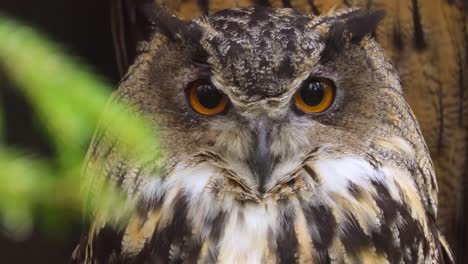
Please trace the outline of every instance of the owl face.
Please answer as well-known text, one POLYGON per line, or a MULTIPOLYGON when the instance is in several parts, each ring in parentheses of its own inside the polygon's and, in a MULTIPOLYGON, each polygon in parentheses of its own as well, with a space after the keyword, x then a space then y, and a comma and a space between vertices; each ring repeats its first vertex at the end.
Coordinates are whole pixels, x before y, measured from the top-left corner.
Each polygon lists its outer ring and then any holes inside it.
POLYGON ((162 44, 158 43, 148 74, 149 84, 146 88, 151 96, 144 98, 145 102, 157 102, 157 108, 143 110, 157 117, 157 121, 164 130, 168 150, 177 162, 205 151, 213 153, 220 157, 253 189, 263 192, 273 187, 294 165, 300 164, 311 150, 332 146, 344 154, 369 152, 373 139, 393 133, 388 125, 397 105, 405 105, 397 77, 374 42, 366 37, 375 27, 381 17, 381 13, 365 14, 355 10, 328 17, 315 18, 305 13, 288 9, 250 8, 224 11, 195 21, 187 25, 175 25, 174 21, 166 22, 169 39, 162 44))
MULTIPOLYGON (((382 13, 350 10, 328 16, 314 17, 288 9, 251 8, 228 10, 188 23, 157 13, 155 19, 159 29, 151 41, 143 46, 143 52, 122 82, 118 94, 138 111, 152 117, 169 155, 168 169, 164 177, 154 177, 142 184, 140 205, 125 230, 120 250, 125 257, 145 258, 165 262, 182 259, 204 263, 303 263, 356 262, 422 263, 437 255, 433 246, 437 236, 434 220, 436 213, 436 189, 432 165, 417 123, 403 96, 397 75, 376 44, 369 36, 375 29, 382 13)), ((150 171, 136 164, 137 175, 150 171)), ((130 173, 123 181, 131 181, 135 173, 130 173)))

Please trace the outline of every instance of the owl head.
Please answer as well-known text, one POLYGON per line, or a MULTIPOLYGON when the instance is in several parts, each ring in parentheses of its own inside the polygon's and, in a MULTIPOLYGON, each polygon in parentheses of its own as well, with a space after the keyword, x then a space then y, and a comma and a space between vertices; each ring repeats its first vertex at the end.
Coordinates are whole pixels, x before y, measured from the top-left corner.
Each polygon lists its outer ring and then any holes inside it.
MULTIPOLYGON (((413 170, 420 160, 428 160, 426 148, 416 121, 403 95, 398 76, 372 37, 384 13, 377 11, 366 12, 354 9, 318 17, 295 10, 257 7, 253 8, 226 10, 187 23, 161 12, 149 10, 158 29, 148 42, 142 45, 140 56, 123 81, 119 90, 123 97, 141 112, 151 117, 160 131, 169 157, 169 165, 187 164, 193 162, 207 161, 222 169, 239 191, 239 196, 262 197, 287 190, 295 190, 306 183, 290 183, 300 169, 313 177, 323 177, 318 169, 305 166, 310 160, 344 160, 350 157, 357 157, 371 167, 379 167, 383 164, 413 170)), ((323 165, 324 170, 353 169, 352 165, 338 163, 333 165, 323 165)))

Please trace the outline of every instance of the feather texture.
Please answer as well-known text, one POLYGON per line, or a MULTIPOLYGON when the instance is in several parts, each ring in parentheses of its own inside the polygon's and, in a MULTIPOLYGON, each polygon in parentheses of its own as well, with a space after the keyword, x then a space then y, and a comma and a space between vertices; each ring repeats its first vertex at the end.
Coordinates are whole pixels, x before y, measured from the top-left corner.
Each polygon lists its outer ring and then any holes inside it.
MULTIPOLYGON (((400 73, 406 96, 417 117, 435 164, 439 187, 439 223, 460 261, 464 262, 468 257, 462 257, 462 252, 466 252, 468 232, 464 227, 464 220, 466 216, 468 196, 464 194, 468 186, 466 162, 468 149, 468 114, 467 97, 468 91, 467 74, 468 20, 467 15, 468 5, 466 0, 433 0, 423 1, 375 0, 371 1, 363 0, 328 1, 320 0, 294 0, 285 2, 277 0, 251 1, 238 1, 210 0, 207 5, 210 13, 233 7, 244 7, 254 5, 266 5, 280 8, 286 4, 294 8, 317 14, 324 13, 345 7, 359 7, 367 9, 380 9, 386 11, 386 17, 375 33, 378 40, 400 73)), ((135 27, 120 26, 114 36, 127 36, 125 43, 117 40, 117 45, 118 61, 123 74, 134 56, 137 40, 128 37, 139 29, 135 27)), ((199 16, 201 9, 195 0, 171 1, 170 7, 182 18, 189 19, 199 16)), ((113 6, 121 5, 122 0, 112 0, 113 6)), ((130 17, 124 14, 117 17, 120 19, 130 17)))
MULTIPOLYGON (((343 258, 351 260, 357 257, 370 263, 402 259, 414 263, 416 258, 425 256, 413 252, 426 252, 435 262, 452 261, 448 247, 435 225, 436 207, 427 215, 418 208, 419 199, 426 206, 437 204, 433 199, 436 186, 430 158, 412 153, 419 165, 409 173, 374 161, 367 161, 372 175, 383 174, 396 181, 417 176, 422 181, 399 183, 392 188, 387 182, 367 180, 341 183, 335 181, 330 186, 349 194, 351 198, 333 197, 336 208, 340 208, 339 201, 356 210, 337 215, 336 209, 324 206, 305 209, 296 193, 307 185, 302 181, 286 181, 289 185, 275 188, 277 200, 286 199, 287 204, 276 207, 274 216, 283 220, 272 223, 266 221, 273 216, 257 205, 265 203, 265 198, 246 188, 242 180, 231 176, 228 186, 248 203, 253 203, 253 209, 244 208, 235 216, 229 211, 217 211, 211 206, 205 220, 213 229, 190 223, 191 202, 200 200, 188 197, 188 192, 176 192, 169 198, 152 201, 154 209, 148 210, 148 202, 142 202, 144 210, 135 215, 135 220, 124 230, 111 232, 107 229, 91 231, 87 241, 105 241, 121 239, 127 245, 108 250, 89 248, 82 242, 76 258, 81 264, 90 255, 85 252, 97 250, 107 256, 101 258, 111 263, 136 261, 140 263, 150 255, 160 262, 203 259, 210 263, 221 258, 231 260, 231 255, 213 250, 214 245, 224 245, 249 260, 258 260, 260 255, 275 262, 290 261, 307 262, 312 259, 321 262, 343 258), (265 221, 261 227, 270 227, 271 231, 245 230, 246 245, 251 242, 250 233, 267 236, 269 242, 243 255, 241 246, 223 238, 226 226, 248 219, 258 222, 258 217, 265 221), (386 236, 403 236, 396 240, 418 248, 406 251, 396 250, 379 254, 392 247, 386 236), (372 212, 380 212, 377 219, 386 223, 385 228, 369 221, 372 212), (355 207, 349 202, 354 199, 369 199, 355 207), (329 225, 319 224, 324 220, 315 218, 318 212, 323 215, 329 225), (204 233, 206 240, 192 235, 204 233), (165 228, 158 229, 162 218, 165 228), (343 234, 327 237, 319 234, 343 234), (306 226, 308 222, 317 223, 317 226, 306 226), (129 254, 121 254, 126 247, 129 254), (307 245, 315 250, 307 251, 307 245), (276 234, 272 231, 284 230, 276 234), (364 211, 369 215, 358 214, 364 211), (358 206, 367 206, 364 210, 358 206), (254 210, 254 216, 248 214, 254 210)), ((224 1, 220 0, 202 1, 169 1, 159 0, 159 4, 173 10, 185 20, 231 7, 244 7, 256 4, 278 7, 289 6, 312 13, 329 13, 332 8, 355 7, 384 10, 387 16, 376 30, 373 23, 381 17, 377 12, 366 29, 342 26, 340 31, 357 32, 358 40, 370 33, 374 35, 400 73, 405 95, 416 115, 434 161, 439 189, 438 223, 462 264, 464 259, 462 248, 467 246, 464 223, 466 200, 463 190, 466 186, 467 129, 468 115, 466 106, 467 20, 462 1, 431 0, 427 1, 366 1, 362 0, 336 1, 306 0, 280 1, 224 1)), ((136 23, 125 24, 128 18, 137 18, 135 4, 118 0, 113 0, 115 15, 114 32, 120 67, 124 73, 136 54, 136 43, 146 39, 135 33, 139 30, 136 23)), ((376 144, 392 152, 410 154, 408 144, 396 138, 381 138, 376 144)), ((320 178, 320 162, 304 167, 300 177, 320 178)), ((123 186, 132 193, 142 192, 141 186, 147 185, 144 180, 130 181, 123 186)), ((149 193, 164 194, 166 189, 159 183, 153 183, 149 193)), ((398 112, 391 118, 395 127, 402 121, 398 112)), ((420 140, 418 133, 405 135, 411 142, 420 140)), ((136 64, 143 65, 151 60, 143 55, 136 64)), ((214 181, 218 189, 226 183, 214 181)), ((326 175, 344 174, 337 170, 326 175)), ((170 190, 184 190, 182 185, 170 190)), ((180 35, 179 30, 168 30, 180 35)), ((366 179, 367 175, 360 175, 360 179, 366 179)))

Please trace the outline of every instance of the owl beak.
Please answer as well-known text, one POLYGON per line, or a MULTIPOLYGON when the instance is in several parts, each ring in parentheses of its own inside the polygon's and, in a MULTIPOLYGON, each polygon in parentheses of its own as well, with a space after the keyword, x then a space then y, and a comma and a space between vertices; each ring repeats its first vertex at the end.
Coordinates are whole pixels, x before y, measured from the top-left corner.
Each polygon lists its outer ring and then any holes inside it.
POLYGON ((253 150, 251 162, 252 165, 251 168, 258 180, 259 187, 259 191, 264 194, 265 188, 265 184, 272 172, 273 168, 273 159, 271 154, 270 145, 270 136, 271 126, 268 121, 261 120, 261 121, 257 123, 255 132, 256 136, 255 135, 256 141, 253 150))

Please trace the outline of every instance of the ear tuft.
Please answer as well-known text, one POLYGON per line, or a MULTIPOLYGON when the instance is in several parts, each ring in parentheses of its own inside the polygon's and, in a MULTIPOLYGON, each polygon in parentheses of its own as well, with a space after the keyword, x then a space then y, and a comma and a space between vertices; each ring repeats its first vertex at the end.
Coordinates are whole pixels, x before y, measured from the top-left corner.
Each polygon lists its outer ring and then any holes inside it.
POLYGON ((321 62, 329 61, 340 52, 349 44, 359 44, 366 36, 374 33, 379 23, 383 18, 386 13, 382 10, 366 11, 358 10, 354 10, 342 15, 338 16, 334 22, 333 21, 325 37, 325 48, 322 52, 321 57, 321 62))
POLYGON ((351 36, 351 42, 355 43, 359 43, 366 35, 372 34, 375 32, 378 25, 385 15, 385 12, 382 10, 375 10, 377 11, 363 12, 358 15, 352 17, 345 23, 347 30, 351 36))
POLYGON ((152 0, 138 0, 141 2, 140 7, 140 11, 143 15, 151 24, 156 31, 162 34, 167 37, 171 40, 181 40, 185 42, 197 42, 201 36, 202 30, 199 25, 191 22, 187 22, 180 19, 174 15, 169 12, 169 10, 162 6, 158 5, 152 0))
POLYGON ((140 12, 153 27, 157 31, 172 40, 176 40, 186 34, 187 29, 187 25, 183 21, 179 19, 175 16, 170 14, 164 7, 157 5, 154 1, 148 0, 140 0, 141 4, 139 6, 140 12))
POLYGON ((192 60, 197 64, 206 64, 207 54, 201 46, 200 41, 203 35, 203 30, 201 26, 194 22, 185 22, 169 12, 169 10, 162 6, 158 5, 152 0, 138 0, 141 2, 140 7, 140 12, 153 27, 153 32, 155 31, 165 36, 172 41, 178 41, 187 44, 187 46, 191 48, 192 52, 192 60))

